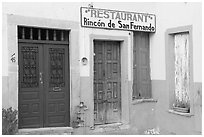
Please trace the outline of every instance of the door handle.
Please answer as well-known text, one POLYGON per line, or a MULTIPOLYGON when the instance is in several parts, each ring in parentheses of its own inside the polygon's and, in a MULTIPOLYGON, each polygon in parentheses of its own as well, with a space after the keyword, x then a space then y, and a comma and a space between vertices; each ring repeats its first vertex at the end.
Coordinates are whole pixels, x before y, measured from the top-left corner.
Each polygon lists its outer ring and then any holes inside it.
POLYGON ((59 87, 53 87, 53 91, 56 92, 63 90, 59 87))
POLYGON ((41 71, 39 74, 39 78, 40 84, 43 84, 43 73, 41 71))

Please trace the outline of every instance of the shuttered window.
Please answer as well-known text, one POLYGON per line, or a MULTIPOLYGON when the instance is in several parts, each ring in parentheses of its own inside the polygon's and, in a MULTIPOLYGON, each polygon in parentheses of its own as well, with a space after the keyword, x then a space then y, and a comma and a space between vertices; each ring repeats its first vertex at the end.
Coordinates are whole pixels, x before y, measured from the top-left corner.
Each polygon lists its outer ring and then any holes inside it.
POLYGON ((134 32, 134 38, 133 57, 133 99, 142 99, 142 98, 146 99, 151 98, 151 88, 150 71, 150 67, 149 48, 149 33, 141 32, 134 32))
POLYGON ((190 85, 190 65, 189 46, 189 34, 187 33, 180 33, 174 35, 174 41, 175 63, 175 105, 179 107, 189 107, 190 105, 189 93, 190 85))
POLYGON ((69 41, 68 38, 69 38, 68 35, 69 32, 65 30, 55 29, 42 28, 32 27, 23 26, 19 26, 18 29, 18 39, 21 40, 30 40, 51 41, 69 41))

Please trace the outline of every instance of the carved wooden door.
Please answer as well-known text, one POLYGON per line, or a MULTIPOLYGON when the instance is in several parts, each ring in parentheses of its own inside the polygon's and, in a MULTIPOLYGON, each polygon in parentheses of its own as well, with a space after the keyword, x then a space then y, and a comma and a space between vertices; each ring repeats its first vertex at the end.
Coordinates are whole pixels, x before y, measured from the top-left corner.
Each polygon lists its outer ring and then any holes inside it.
POLYGON ((43 62, 41 58, 43 57, 42 48, 42 44, 21 43, 19 45, 19 99, 18 97, 19 105, 18 103, 19 109, 19 128, 40 127, 44 126, 43 125, 43 84, 41 84, 41 78, 39 74, 43 69, 43 62))
POLYGON ((69 120, 69 71, 68 47, 67 45, 51 44, 43 44, 23 43, 19 43, 19 128, 37 127, 64 126, 68 126, 69 120))
POLYGON ((45 71, 44 72, 44 102, 45 100, 44 106, 45 104, 44 111, 44 126, 48 127, 49 126, 64 126, 68 125, 69 107, 68 100, 69 102, 69 96, 68 91, 69 85, 68 74, 69 76, 68 69, 68 46, 60 45, 44 45, 44 56, 45 54, 44 61, 45 65, 44 66, 45 71))
POLYGON ((120 43, 115 41, 94 41, 94 94, 94 116, 95 124, 104 124, 111 123, 120 122, 121 114, 121 72, 120 51, 120 43))

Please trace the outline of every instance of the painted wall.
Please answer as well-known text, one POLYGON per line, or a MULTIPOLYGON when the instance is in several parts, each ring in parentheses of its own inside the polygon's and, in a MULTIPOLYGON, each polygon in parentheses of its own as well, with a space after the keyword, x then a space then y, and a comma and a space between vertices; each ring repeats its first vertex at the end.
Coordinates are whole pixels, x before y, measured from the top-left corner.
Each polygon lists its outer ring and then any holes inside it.
POLYGON ((80 63, 81 84, 80 86, 81 90, 80 97, 83 102, 88 106, 89 110, 86 111, 86 115, 90 116, 89 120, 86 121, 86 126, 90 127, 94 125, 94 119, 93 121, 94 113, 94 105, 93 76, 93 52, 94 48, 93 41, 94 39, 107 40, 113 40, 122 41, 120 42, 121 54, 121 93, 122 99, 121 97, 122 102, 121 104, 123 109, 122 110, 122 116, 121 120, 124 124, 128 124, 129 122, 129 107, 125 107, 130 105, 130 95, 131 91, 129 90, 129 86, 128 82, 130 81, 131 75, 129 72, 131 72, 130 67, 131 69, 131 54, 127 54, 131 51, 132 39, 132 34, 127 31, 106 30, 100 29, 97 30, 84 28, 86 29, 82 30, 85 31, 84 36, 80 38, 82 42, 81 43, 82 49, 80 49, 81 55, 83 55, 79 58, 85 57, 89 60, 87 65, 82 65, 82 63, 80 63), (87 48, 82 48, 85 47, 87 48))
POLYGON ((78 50, 79 48, 78 40, 79 34, 79 28, 78 30, 79 25, 78 22, 67 21, 50 19, 38 18, 34 18, 15 15, 8 15, 6 20, 7 24, 7 32, 8 36, 5 37, 5 41, 7 41, 7 51, 9 56, 15 53, 15 57, 16 61, 12 63, 10 59, 7 60, 8 65, 7 76, 3 76, 3 86, 2 93, 3 97, 2 102, 2 107, 4 108, 13 107, 14 109, 18 109, 18 44, 17 29, 17 25, 35 26, 51 28, 56 28, 70 30, 70 38, 71 40, 69 44, 70 66, 70 74, 71 72, 70 79, 71 79, 70 83, 70 87, 71 91, 75 91, 75 94, 69 93, 71 94, 70 105, 71 121, 74 114, 73 107, 77 105, 79 101, 79 100, 76 99, 78 98, 80 91, 79 93, 80 87, 77 85, 80 85, 80 77, 79 60, 78 62, 79 54, 78 50))
MULTIPOLYGON (((144 128, 149 128, 157 126, 170 131, 180 134, 185 133, 185 134, 200 133, 201 129, 201 96, 198 96, 198 90, 202 95, 202 88, 201 84, 202 80, 202 48, 201 44, 202 36, 201 28, 202 24, 201 17, 202 6, 201 3, 122 3, 98 3, 94 2, 93 4, 95 8, 100 8, 120 10, 128 11, 149 13, 156 14, 156 33, 150 34, 150 58, 153 100, 154 99, 158 100, 158 103, 131 104, 130 123, 131 127, 144 128), (169 94, 166 86, 165 41, 165 32, 167 29, 187 25, 193 25, 193 70, 194 88, 193 92, 195 93, 194 100, 195 116, 190 118, 168 113, 169 105, 169 94), (172 121, 177 124, 172 125, 172 121), (142 117, 138 116, 142 115, 142 117)), ((73 79, 71 87, 75 92, 72 93, 73 102, 72 112, 74 111, 76 104, 80 102, 80 98, 84 101, 92 98, 84 91, 88 91, 91 86, 91 64, 84 66, 81 64, 80 59, 85 56, 89 59, 91 54, 90 49, 91 49, 90 34, 107 34, 113 36, 124 36, 129 37, 128 43, 129 46, 133 43, 128 31, 112 31, 93 29, 81 28, 79 23, 80 21, 80 7, 82 6, 87 7, 89 3, 3 3, 2 7, 3 15, 3 42, 2 55, 5 60, 2 60, 3 87, 3 101, 6 107, 10 104, 14 104, 8 102, 12 99, 8 99, 11 94, 7 94, 7 90, 12 90, 12 88, 8 86, 8 83, 15 81, 17 77, 16 74, 9 73, 17 70, 14 66, 13 70, 9 65, 10 54, 7 42, 11 40, 7 36, 7 26, 9 25, 6 21, 6 14, 23 15, 21 16, 35 17, 48 18, 57 20, 72 21, 78 22, 79 31, 79 35, 71 38, 76 41, 71 44, 76 48, 73 47, 72 52, 73 55, 71 60, 74 60, 71 70, 73 70, 72 77, 73 79), (79 83, 77 85, 73 83, 79 83)), ((131 60, 132 56, 131 49, 129 47, 128 51, 128 73, 127 77, 130 105, 132 102, 131 98, 132 88, 132 79, 131 60)), ((89 109, 93 109, 93 106, 88 102, 89 109)), ((90 126, 93 122, 88 122, 87 125, 90 126)))
POLYGON ((202 48, 201 43, 202 37, 201 28, 202 24, 201 17, 201 12, 202 8, 200 3, 163 3, 158 5, 156 9, 157 21, 157 30, 156 34, 152 38, 151 54, 152 64, 152 86, 153 98, 157 99, 158 101, 155 108, 155 116, 157 122, 157 126, 177 134, 200 134, 202 126, 201 120, 202 102, 201 104, 202 85, 201 87, 202 79, 202 48), (154 62, 163 62, 160 64, 165 64, 165 33, 167 29, 182 26, 186 26, 191 24, 193 28, 193 46, 192 44, 193 52, 193 87, 191 91, 191 102, 192 112, 193 116, 189 117, 182 116, 174 114, 168 112, 169 108, 169 103, 170 91, 166 82, 166 74, 165 69, 166 71, 165 65, 162 67, 154 62), (162 75, 157 71, 154 70, 160 70, 165 75, 162 75))
MULTIPOLYGON (((201 82, 201 76, 202 70, 201 63, 201 47, 199 41, 201 41, 201 29, 200 29, 202 21, 201 20, 201 3, 183 3, 185 2, 177 3, 102 3, 94 2, 93 5, 97 8, 103 8, 120 10, 129 11, 139 12, 150 13, 156 14, 156 23, 157 28, 155 34, 152 34, 152 38, 150 39, 151 47, 151 73, 152 79, 159 80, 165 80, 165 65, 164 40, 164 33, 166 29, 173 27, 193 24, 193 29, 194 35, 193 39, 194 47, 194 78, 195 82, 201 82), (157 65, 157 62, 160 62, 161 65, 157 65), (183 16, 187 14, 189 16, 183 16)), ((14 14, 27 16, 34 17, 38 17, 58 19, 63 20, 80 21, 80 14, 79 10, 81 6, 88 6, 89 3, 4 3, 2 8, 3 14, 14 14), (54 15, 52 11, 57 11, 54 15)), ((3 65, 3 75, 7 75, 7 65, 3 65)), ((87 34, 83 34, 83 28, 81 28, 82 36, 87 34)))
MULTIPOLYGON (((75 21, 80 22, 80 7, 85 6, 83 7, 87 7, 89 3, 73 3, 69 2, 71 3, 3 3, 2 8, 3 14, 11 14, 27 16, 32 17, 40 17, 53 19, 66 20, 75 21), (53 11, 58 11, 53 13, 53 11)), ((102 8, 119 10, 130 11, 146 13, 153 13, 155 12, 154 7, 155 7, 155 3, 146 3, 143 7, 144 3, 136 3, 138 4, 132 3, 112 3, 94 2, 93 4, 95 8, 102 8)), ((89 51, 87 47, 83 46, 87 44, 85 38, 87 34, 84 32, 89 29, 81 28, 80 29, 80 38, 84 39, 79 39, 79 41, 81 46, 80 49, 81 56, 85 56, 83 55, 90 53, 85 51, 89 51)), ((90 75, 86 68, 82 68, 84 69, 81 69, 81 74, 82 76, 86 75, 90 75)), ((7 69, 8 71, 7 65, 3 66, 3 75, 7 75, 7 69)), ((2 52, 4 53, 8 52, 7 51, 6 48, 2 50, 6 52, 2 52)), ((93 28, 89 30, 93 31, 93 28)), ((7 64, 6 60, 4 63, 7 64)), ((5 23, 5 21, 2 22, 5 23)))
POLYGON ((201 82, 202 80, 202 51, 201 47, 202 33, 201 34, 202 28, 201 30, 202 22, 202 4, 200 3, 187 3, 181 2, 183 3, 160 3, 156 5, 156 8, 155 13, 157 17, 156 21, 157 23, 157 28, 156 33, 152 35, 151 44, 151 59, 152 79, 157 80, 166 80, 165 67, 165 32, 167 29, 182 26, 193 25, 193 64, 194 82, 201 82), (157 65, 159 61, 160 65, 157 65))

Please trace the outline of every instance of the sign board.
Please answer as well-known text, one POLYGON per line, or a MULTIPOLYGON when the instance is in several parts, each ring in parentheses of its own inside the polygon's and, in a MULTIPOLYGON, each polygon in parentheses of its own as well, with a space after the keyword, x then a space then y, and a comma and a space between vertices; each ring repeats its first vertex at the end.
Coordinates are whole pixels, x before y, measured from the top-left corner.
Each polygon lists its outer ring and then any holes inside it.
POLYGON ((104 9, 99 9, 93 8, 81 7, 81 26, 84 27, 96 28, 109 29, 125 30, 132 31, 154 32, 156 31, 156 17, 154 14, 142 13, 131 12, 123 11, 112 10, 104 9))

